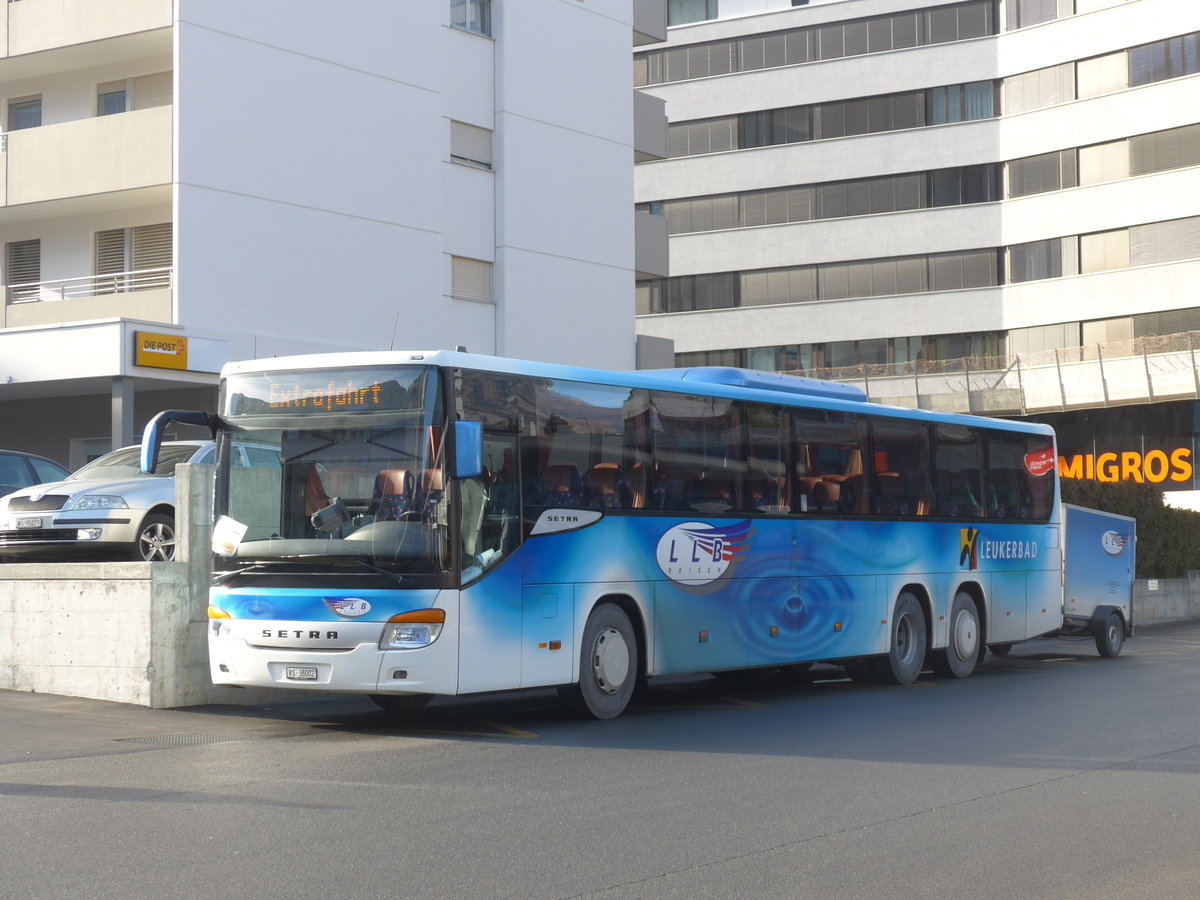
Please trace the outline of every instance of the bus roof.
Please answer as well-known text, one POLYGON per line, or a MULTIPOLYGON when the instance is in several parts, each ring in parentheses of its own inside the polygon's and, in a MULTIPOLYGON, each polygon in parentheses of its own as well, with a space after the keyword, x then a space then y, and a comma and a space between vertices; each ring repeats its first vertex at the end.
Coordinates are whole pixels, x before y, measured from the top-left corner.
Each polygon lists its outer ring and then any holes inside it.
POLYGON ((954 424, 995 425, 999 422, 1015 431, 1053 435, 1051 426, 1039 423, 884 405, 869 401, 863 389, 835 382, 732 367, 701 367, 623 371, 597 369, 444 350, 393 350, 385 351, 357 351, 299 355, 226 363, 221 372, 221 378, 241 374, 320 369, 343 369, 370 366, 420 365, 471 369, 544 378, 587 382, 631 388, 655 389, 794 406, 805 406, 849 412, 860 412, 954 424))

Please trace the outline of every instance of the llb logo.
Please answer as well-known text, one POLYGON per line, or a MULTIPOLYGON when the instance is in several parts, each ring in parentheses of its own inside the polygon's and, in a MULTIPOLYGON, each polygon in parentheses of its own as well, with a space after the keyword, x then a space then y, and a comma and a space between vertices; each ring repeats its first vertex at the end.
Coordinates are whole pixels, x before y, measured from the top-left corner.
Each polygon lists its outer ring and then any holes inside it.
POLYGON ((690 522, 672 527, 659 540, 656 553, 658 566, 670 580, 697 593, 706 593, 717 589, 721 583, 731 577, 749 546, 754 527, 750 519, 719 527, 700 522, 690 522))

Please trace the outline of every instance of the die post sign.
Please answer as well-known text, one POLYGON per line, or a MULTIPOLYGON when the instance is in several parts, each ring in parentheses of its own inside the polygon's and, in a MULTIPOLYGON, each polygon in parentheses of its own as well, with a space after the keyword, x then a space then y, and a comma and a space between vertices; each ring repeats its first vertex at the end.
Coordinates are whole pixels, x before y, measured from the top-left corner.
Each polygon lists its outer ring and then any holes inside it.
POLYGON ((188 370, 188 340, 185 336, 174 334, 163 334, 138 331, 134 332, 135 348, 135 364, 139 366, 180 370, 188 370))

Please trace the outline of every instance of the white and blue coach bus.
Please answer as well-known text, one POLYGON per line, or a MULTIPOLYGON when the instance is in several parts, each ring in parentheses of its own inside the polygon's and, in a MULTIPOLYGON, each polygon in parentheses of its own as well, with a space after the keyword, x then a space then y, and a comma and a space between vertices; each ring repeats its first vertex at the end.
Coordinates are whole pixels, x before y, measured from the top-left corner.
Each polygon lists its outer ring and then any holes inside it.
POLYGON ((171 420, 210 425, 218 441, 209 642, 211 673, 215 683, 368 694, 386 709, 416 708, 431 697, 557 685, 567 705, 584 715, 609 719, 623 712, 636 685, 648 677, 698 672, 730 675, 792 670, 837 660, 857 679, 911 684, 928 664, 942 677, 969 677, 986 651, 1062 628, 1061 538, 1054 433, 1047 426, 874 405, 855 387, 723 367, 617 373, 443 351, 331 354, 228 364, 222 371, 218 414, 166 410, 146 427, 143 463, 152 463, 164 425, 171 420), (265 447, 273 466, 233 466, 234 440, 265 447))

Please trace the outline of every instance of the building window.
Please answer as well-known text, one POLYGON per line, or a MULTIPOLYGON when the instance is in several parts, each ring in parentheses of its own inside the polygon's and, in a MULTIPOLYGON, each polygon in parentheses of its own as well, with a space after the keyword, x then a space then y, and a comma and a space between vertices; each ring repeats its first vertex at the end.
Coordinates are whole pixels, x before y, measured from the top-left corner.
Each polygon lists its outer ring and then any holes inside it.
POLYGON ((1131 87, 1198 73, 1200 69, 1200 33, 1194 33, 1132 48, 1128 52, 1128 82, 1131 87))
POLYGON ((127 110, 127 84, 125 80, 99 84, 97 88, 97 116, 102 116, 122 113, 127 110))
POLYGON ((1007 10, 1006 30, 1011 31, 1049 21, 1072 14, 1072 0, 1007 0, 1006 6, 1007 10))
POLYGON ((1062 250, 1063 239, 1056 238, 1014 245, 1009 248, 1009 280, 1014 283, 1062 276, 1063 273, 1062 250))
POLYGON ((492 36, 491 7, 491 0, 451 0, 451 25, 465 29, 486 36, 492 36))
POLYGON ((813 185, 792 186, 737 194, 690 198, 637 205, 638 211, 648 211, 657 205, 667 218, 669 234, 692 233, 923 209, 932 206, 946 206, 996 201, 1000 199, 998 164, 987 164, 813 185))
POLYGON ((1078 180, 1076 170, 1076 151, 1072 149, 1053 152, 1011 161, 1007 163, 1008 180, 1008 197, 1017 197, 1075 187, 1078 180))
POLYGON ((1075 63, 1065 63, 1059 65, 1007 77, 1003 80, 1004 92, 1004 114, 1009 115, 1073 101, 1076 95, 1075 80, 1075 63))
POLYGON ((492 169, 492 131, 460 122, 451 121, 451 159, 455 162, 486 169, 492 169))
POLYGON ((156 289, 169 286, 172 261, 172 222, 128 228, 110 229, 95 233, 95 293, 111 293, 134 290, 156 289))
POLYGON ((1090 234, 1080 236, 1080 268, 1082 273, 1088 273, 1130 267, 1130 229, 1118 229, 1110 231, 1090 234))
POLYGON ((492 281, 493 263, 461 257, 451 256, 451 295, 456 298, 488 302, 492 302, 492 281))
POLYGON ((8 242, 5 247, 5 263, 4 282, 9 288, 9 297, 12 302, 18 302, 39 299, 39 290, 36 285, 41 279, 40 252, 40 239, 8 242), (34 285, 31 287, 13 287, 20 285, 34 285))
POLYGON ((1200 257, 1200 216, 1134 226, 1129 229, 1130 239, 1131 264, 1135 266, 1155 264, 1200 257))
MULTIPOLYGON (((991 35, 996 33, 993 0, 972 0, 970 2, 817 26, 738 37, 643 53, 635 55, 635 86, 675 81, 859 55, 991 35)), ((670 0, 669 25, 718 18, 717 0, 670 0)), ((793 0, 793 6, 807 5, 807 1, 793 0)))
POLYGON ((173 73, 169 71, 103 83, 97 85, 97 116, 111 115, 133 110, 170 105, 173 100, 173 73))
POLYGON ((668 0, 668 26, 674 26, 709 20, 717 18, 718 10, 718 0, 668 0))
POLYGON ((42 126, 42 99, 39 95, 10 101, 8 105, 7 130, 13 131, 42 126))
POLYGON ((1001 284, 998 249, 985 248, 941 254, 861 260, 781 268, 680 276, 639 282, 637 315, 663 314, 756 306, 909 294, 996 286, 1001 284))
POLYGON ((927 96, 928 124, 943 124, 992 117, 994 113, 994 87, 991 81, 931 88, 927 96))

